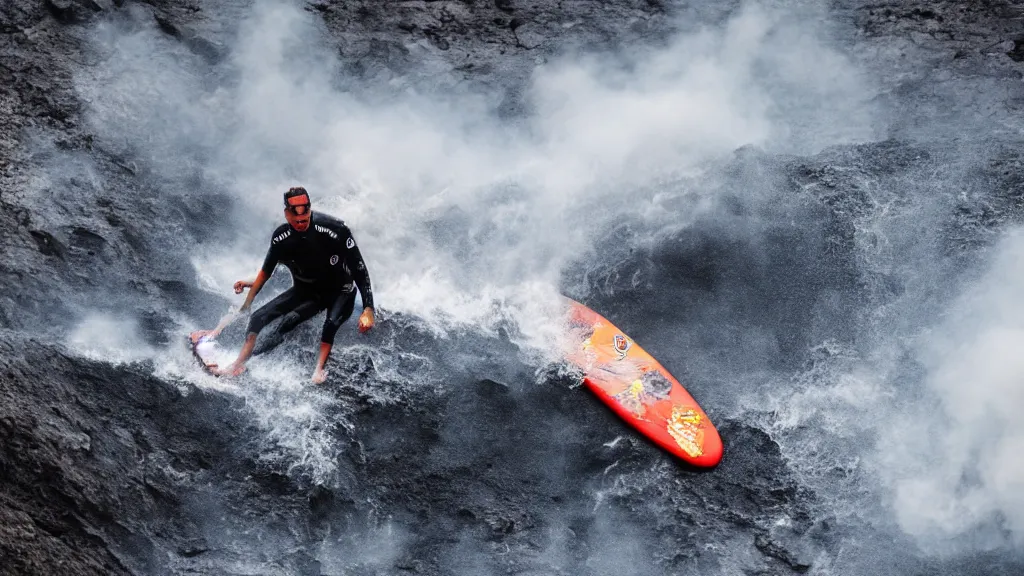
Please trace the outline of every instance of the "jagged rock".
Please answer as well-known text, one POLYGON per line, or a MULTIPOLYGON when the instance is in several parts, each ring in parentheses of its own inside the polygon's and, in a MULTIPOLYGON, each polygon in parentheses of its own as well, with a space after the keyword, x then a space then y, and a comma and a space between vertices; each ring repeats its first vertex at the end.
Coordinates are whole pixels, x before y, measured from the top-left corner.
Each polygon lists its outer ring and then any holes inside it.
POLYGON ((538 47, 544 42, 545 38, 537 29, 537 27, 528 23, 519 26, 513 27, 518 44, 525 49, 532 50, 538 47))

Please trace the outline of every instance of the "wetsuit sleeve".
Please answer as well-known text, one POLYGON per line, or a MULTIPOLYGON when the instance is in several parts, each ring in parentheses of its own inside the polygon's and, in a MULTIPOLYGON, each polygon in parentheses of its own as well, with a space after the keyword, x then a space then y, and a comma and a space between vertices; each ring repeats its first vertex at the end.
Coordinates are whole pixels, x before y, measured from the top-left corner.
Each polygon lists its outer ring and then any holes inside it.
POLYGON ((368 307, 375 310, 373 299, 371 283, 368 271, 363 260, 361 253, 347 225, 341 229, 340 236, 345 245, 346 251, 346 265, 360 293, 364 307, 368 307))
POLYGON ((268 277, 272 275, 280 259, 281 248, 277 238, 273 239, 269 248, 263 264, 261 268, 264 274, 268 277))

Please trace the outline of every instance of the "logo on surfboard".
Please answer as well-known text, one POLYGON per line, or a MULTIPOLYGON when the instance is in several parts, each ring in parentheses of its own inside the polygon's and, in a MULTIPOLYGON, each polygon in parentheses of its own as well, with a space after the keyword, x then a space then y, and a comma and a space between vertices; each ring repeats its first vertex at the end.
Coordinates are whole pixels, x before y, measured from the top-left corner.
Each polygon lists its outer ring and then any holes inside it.
POLYGON ((615 334, 613 340, 613 344, 620 360, 626 357, 628 351, 632 344, 630 340, 621 334, 615 334))
POLYGON ((667 422, 667 431, 681 448, 689 455, 695 458, 701 456, 703 452, 705 417, 693 408, 683 408, 675 405, 671 417, 667 422))

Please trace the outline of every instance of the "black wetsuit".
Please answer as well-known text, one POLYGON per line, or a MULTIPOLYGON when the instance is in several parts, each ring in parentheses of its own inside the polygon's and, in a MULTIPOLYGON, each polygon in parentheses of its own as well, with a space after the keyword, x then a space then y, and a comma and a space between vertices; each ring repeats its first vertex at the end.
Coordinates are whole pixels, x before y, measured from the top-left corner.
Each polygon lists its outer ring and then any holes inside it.
POLYGON ((312 212, 308 230, 300 233, 286 223, 275 230, 261 271, 268 277, 272 275, 277 265, 282 264, 290 269, 293 279, 293 286, 254 312, 250 318, 248 333, 258 333, 277 318, 286 316, 276 332, 284 333, 326 309, 327 313, 322 332, 322 343, 333 344, 337 329, 352 315, 355 298, 355 286, 359 290, 364 307, 374 308, 369 275, 362 257, 349 229, 342 221, 318 212, 312 212))

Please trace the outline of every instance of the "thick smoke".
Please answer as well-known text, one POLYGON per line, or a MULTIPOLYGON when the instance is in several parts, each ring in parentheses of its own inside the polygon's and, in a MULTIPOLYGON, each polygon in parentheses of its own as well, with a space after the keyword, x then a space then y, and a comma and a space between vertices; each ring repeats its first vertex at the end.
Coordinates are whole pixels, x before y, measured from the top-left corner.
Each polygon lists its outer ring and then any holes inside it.
POLYGON ((497 121, 480 99, 465 94, 445 99, 415 93, 386 104, 335 88, 339 66, 311 15, 287 4, 260 1, 240 28, 230 56, 212 80, 202 75, 206 63, 149 29, 136 26, 127 35, 108 28, 101 40, 110 57, 92 79, 83 79, 84 91, 92 95, 95 128, 110 140, 129 142, 155 161, 156 170, 167 175, 195 172, 229 190, 252 210, 236 245, 202 245, 199 273, 227 287, 242 270, 255 270, 278 213, 279 191, 294 183, 308 186, 321 208, 344 218, 352 227, 368 259, 382 306, 433 320, 436 327, 464 324, 486 327, 511 315, 527 329, 530 319, 546 314, 561 269, 588 248, 591 233, 628 211, 642 209, 658 191, 646 186, 662 178, 698 172, 710 161, 746 144, 782 151, 801 151, 871 135, 865 84, 837 52, 820 43, 807 25, 750 5, 721 26, 678 37, 661 49, 639 48, 624 54, 558 59, 536 70, 529 93, 534 113, 516 127, 497 121), (233 260, 245 266, 202 265, 233 260))
POLYGON ((969 285, 937 324, 923 336, 918 358, 925 371, 926 388, 919 404, 911 408, 917 417, 896 423, 895 432, 900 440, 891 444, 892 457, 885 460, 886 475, 894 488, 894 505, 900 525, 910 534, 921 537, 926 546, 947 552, 958 549, 951 542, 985 548, 1024 543, 1024 433, 1020 411, 1024 403, 1024 355, 1020 353, 1024 340, 1024 307, 1019 303, 1024 284, 1024 238, 1019 231, 1010 234, 995 248, 991 264, 981 277, 969 285))
POLYGON ((115 362, 130 362, 152 357, 155 352, 140 335, 137 324, 129 319, 119 319, 97 313, 86 316, 68 336, 68 342, 71 348, 84 357, 115 362))

